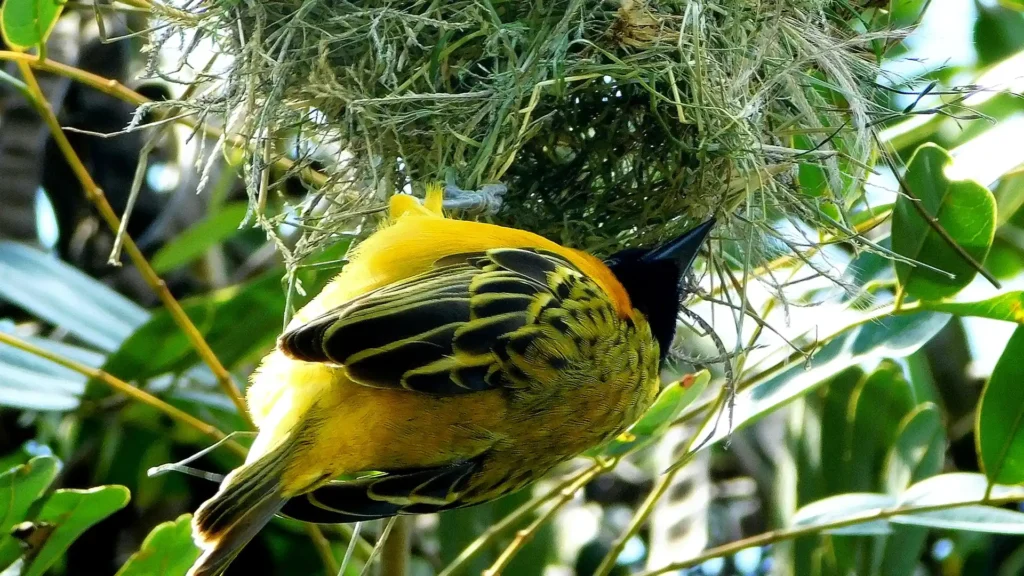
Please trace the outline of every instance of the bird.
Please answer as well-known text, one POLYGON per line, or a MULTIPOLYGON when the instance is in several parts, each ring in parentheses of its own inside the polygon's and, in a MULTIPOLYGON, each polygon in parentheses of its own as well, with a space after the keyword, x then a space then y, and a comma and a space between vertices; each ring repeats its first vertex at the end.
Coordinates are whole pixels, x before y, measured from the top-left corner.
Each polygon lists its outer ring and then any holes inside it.
POLYGON ((272 350, 253 373, 245 400, 258 432, 244 463, 224 477, 215 495, 200 505, 192 520, 193 537, 202 552, 188 573, 192 576, 218 576, 275 515, 323 525, 443 511, 483 503, 524 488, 561 463, 620 435, 651 406, 660 388, 660 372, 673 341, 685 290, 683 280, 716 222, 712 217, 673 239, 652 247, 623 249, 603 260, 523 230, 449 217, 443 211, 443 188, 430 184, 423 200, 406 193, 391 196, 385 221, 354 249, 342 271, 294 315, 272 350))

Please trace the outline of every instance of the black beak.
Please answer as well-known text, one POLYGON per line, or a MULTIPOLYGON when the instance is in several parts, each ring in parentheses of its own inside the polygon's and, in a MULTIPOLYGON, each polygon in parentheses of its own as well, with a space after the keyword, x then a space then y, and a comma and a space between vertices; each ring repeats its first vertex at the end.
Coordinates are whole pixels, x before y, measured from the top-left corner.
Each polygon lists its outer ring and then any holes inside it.
POLYGON ((674 261, 679 267, 680 272, 684 272, 689 269, 708 235, 716 223, 716 219, 712 218, 678 237, 663 244, 651 250, 641 258, 643 262, 651 263, 665 261, 674 261))

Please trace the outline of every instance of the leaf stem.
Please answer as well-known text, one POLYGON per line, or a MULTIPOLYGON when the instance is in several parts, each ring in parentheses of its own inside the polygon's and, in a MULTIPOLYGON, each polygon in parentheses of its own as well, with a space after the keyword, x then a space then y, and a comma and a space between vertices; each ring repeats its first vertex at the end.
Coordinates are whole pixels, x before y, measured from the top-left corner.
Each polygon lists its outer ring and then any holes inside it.
POLYGON ((594 463, 593 465, 570 476, 554 488, 536 497, 520 506, 514 511, 489 528, 468 546, 464 548, 460 554, 440 572, 437 576, 454 576, 481 550, 511 526, 532 512, 583 477, 592 477, 605 470, 611 466, 600 463, 594 463))
MULTIPOLYGON (((243 398, 230 373, 221 363, 202 335, 169 290, 163 280, 159 277, 131 238, 125 233, 123 240, 125 250, 146 282, 154 291, 166 308, 175 322, 182 330, 200 357, 210 368, 222 389, 236 406, 241 417, 252 426, 243 398)), ((95 207, 110 229, 116 233, 120 228, 120 220, 107 200, 103 192, 92 178, 62 130, 58 120, 40 87, 28 62, 24 60, 17 60, 17 65, 32 96, 31 101, 48 126, 54 140, 81 184, 87 198, 95 207)))
POLYGON ((687 560, 669 564, 663 567, 643 572, 638 576, 655 576, 671 572, 676 572, 699 565, 708 560, 733 554, 744 549, 754 547, 762 547, 827 530, 831 530, 862 523, 888 519, 896 516, 951 509, 976 505, 999 505, 1024 500, 1019 496, 991 500, 984 498, 974 501, 924 506, 900 506, 852 516, 829 522, 794 528, 774 530, 710 549, 704 553, 687 560))
MULTIPOLYGON (((126 382, 102 370, 84 365, 55 353, 48 351, 18 337, 4 332, 0 332, 0 342, 47 360, 103 383, 112 389, 161 412, 176 421, 190 427, 215 440, 225 439, 225 434, 215 427, 126 382)), ((242 456, 246 456, 246 449, 231 439, 224 443, 233 451, 242 456)))
POLYGON ((390 576, 405 576, 409 571, 411 524, 411 517, 397 517, 388 539, 384 542, 381 554, 380 574, 390 576))

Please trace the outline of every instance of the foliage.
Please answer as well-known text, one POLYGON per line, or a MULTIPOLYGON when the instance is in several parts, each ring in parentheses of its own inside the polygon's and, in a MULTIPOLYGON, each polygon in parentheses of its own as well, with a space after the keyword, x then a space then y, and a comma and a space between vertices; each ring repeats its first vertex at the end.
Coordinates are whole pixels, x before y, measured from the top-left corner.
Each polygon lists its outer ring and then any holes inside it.
MULTIPOLYGON (((225 393, 224 381, 245 382, 287 318, 339 270, 351 243, 371 227, 379 200, 395 189, 437 178, 472 188, 499 179, 510 186, 496 219, 602 252, 666 235, 713 211, 728 216, 695 284, 691 312, 713 325, 724 351, 699 327, 681 326, 659 399, 629 431, 560 468, 532 489, 482 506, 411 520, 410 574, 541 574, 548 566, 575 567, 578 576, 639 573, 758 574, 774 570, 796 574, 1017 574, 1024 565, 1024 396, 1019 358, 1024 354, 1024 157, 994 173, 980 170, 976 146, 1024 110, 1018 94, 955 86, 961 77, 1003 88, 1019 75, 1024 22, 1018 2, 974 3, 975 60, 904 75, 890 71, 914 47, 892 31, 915 23, 927 2, 701 2, 444 2, 354 3, 213 1, 202 15, 137 0, 127 14, 150 8, 175 26, 198 30, 236 58, 221 85, 212 72, 202 90, 139 115, 204 112, 191 141, 198 151, 174 165, 184 176, 174 198, 192 197, 204 179, 215 183, 203 212, 185 217, 170 200, 151 227, 182 219, 167 241, 147 243, 151 230, 132 234, 173 304, 151 309, 111 276, 94 277, 36 247, 0 238, 0 572, 73 575, 79 565, 98 573, 183 575, 196 555, 188 516, 244 454, 247 436, 240 433, 197 461, 187 457, 248 424, 225 393), (221 140, 211 118, 224 111, 237 114, 221 140), (658 542, 671 542, 671 554, 654 554, 658 542)), ((233 573, 337 573, 348 552, 347 576, 367 569, 384 526, 310 528, 283 518, 272 523, 239 558, 233 573)), ((45 45, 62 10, 92 18, 92 8, 30 0, 5 0, 0 11, 5 42, 20 51, 45 45)), ((37 61, 35 55, 0 51, 0 59, 19 63, 24 79, 0 78, 39 105, 31 68, 70 75, 108 93, 131 96, 108 82, 37 61)), ((126 168, 76 148, 61 153, 88 172, 126 168)), ((174 34, 154 38, 167 50, 174 34)), ((384 550, 385 573, 396 551, 384 550)), ((77 239, 78 224, 60 232, 77 239)))

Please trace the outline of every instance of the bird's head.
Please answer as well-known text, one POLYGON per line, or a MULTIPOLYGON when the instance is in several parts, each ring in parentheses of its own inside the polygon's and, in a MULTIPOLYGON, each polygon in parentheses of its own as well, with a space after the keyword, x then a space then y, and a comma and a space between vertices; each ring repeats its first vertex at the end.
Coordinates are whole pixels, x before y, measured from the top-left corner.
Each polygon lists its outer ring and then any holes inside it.
POLYGON ((690 268, 697 254, 715 223, 713 218, 681 235, 656 247, 627 249, 614 254, 604 261, 626 290, 634 308, 644 314, 659 345, 662 361, 666 356, 675 335, 677 319, 682 299, 682 277, 690 268))

